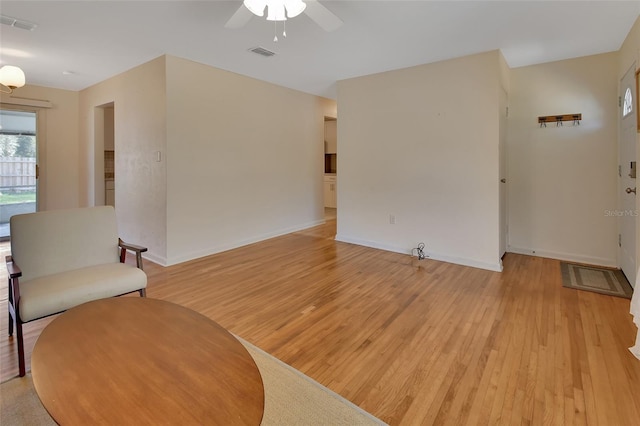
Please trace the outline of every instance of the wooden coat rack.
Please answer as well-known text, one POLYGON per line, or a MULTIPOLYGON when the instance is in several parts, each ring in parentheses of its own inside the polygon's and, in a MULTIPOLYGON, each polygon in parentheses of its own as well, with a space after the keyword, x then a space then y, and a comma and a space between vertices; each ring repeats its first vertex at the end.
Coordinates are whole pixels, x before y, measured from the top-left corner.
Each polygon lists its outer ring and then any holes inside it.
POLYGON ((582 118, 582 113, 576 114, 565 114, 561 115, 539 116, 538 118, 538 122, 540 125, 540 127, 546 127, 546 124, 549 123, 555 122, 557 126, 562 126, 564 121, 572 121, 574 126, 579 125, 582 118))

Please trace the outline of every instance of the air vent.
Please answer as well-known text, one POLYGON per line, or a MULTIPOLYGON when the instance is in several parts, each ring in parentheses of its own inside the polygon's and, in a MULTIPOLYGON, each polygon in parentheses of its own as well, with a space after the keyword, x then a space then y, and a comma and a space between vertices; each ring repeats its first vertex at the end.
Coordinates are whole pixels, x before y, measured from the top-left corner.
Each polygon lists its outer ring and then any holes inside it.
POLYGON ((270 57, 275 55, 275 52, 270 51, 262 47, 256 47, 249 49, 249 51, 261 55, 265 57, 270 57))
POLYGON ((37 26, 37 24, 21 20, 16 19, 5 15, 0 15, 0 22, 1 24, 10 26, 30 31, 33 31, 37 26))

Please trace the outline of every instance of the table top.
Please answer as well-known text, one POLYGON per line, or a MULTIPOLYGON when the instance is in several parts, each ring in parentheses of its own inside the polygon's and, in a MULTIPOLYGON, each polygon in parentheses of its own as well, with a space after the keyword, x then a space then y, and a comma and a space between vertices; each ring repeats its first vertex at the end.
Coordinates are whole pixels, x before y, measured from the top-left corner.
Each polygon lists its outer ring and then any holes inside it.
POLYGON ((34 347, 31 364, 32 377, 37 394, 50 415, 61 425, 95 424, 172 424, 243 425, 260 424, 264 407, 264 395, 262 379, 254 361, 243 345, 220 325, 193 310, 165 301, 139 297, 119 297, 84 303, 60 315, 43 330, 34 347))

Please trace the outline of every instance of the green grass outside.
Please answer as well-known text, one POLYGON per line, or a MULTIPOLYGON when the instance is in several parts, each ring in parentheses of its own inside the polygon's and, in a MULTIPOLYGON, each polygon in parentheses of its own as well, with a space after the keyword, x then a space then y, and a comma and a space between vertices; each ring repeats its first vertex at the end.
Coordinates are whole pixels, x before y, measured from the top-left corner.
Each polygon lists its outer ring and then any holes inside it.
POLYGON ((36 196, 35 192, 23 192, 25 193, 11 194, 0 193, 0 204, 8 204, 30 202, 36 202, 36 196))

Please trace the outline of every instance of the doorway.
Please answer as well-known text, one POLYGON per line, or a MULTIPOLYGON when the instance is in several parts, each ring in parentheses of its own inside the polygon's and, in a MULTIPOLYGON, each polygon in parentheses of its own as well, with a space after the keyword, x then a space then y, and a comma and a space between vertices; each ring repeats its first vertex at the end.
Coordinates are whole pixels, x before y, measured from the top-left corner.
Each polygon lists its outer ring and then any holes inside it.
POLYGON ((113 103, 108 106, 104 107, 104 168, 105 190, 105 205, 110 205, 115 207, 115 142, 114 111, 113 103))
POLYGON ((337 119, 334 117, 328 117, 324 116, 324 166, 323 195, 325 211, 325 220, 336 219, 337 215, 337 124, 337 119))
POLYGON ((636 221, 637 217, 636 202, 637 181, 636 176, 636 137, 637 121, 635 109, 635 63, 627 72, 620 82, 620 107, 619 124, 620 128, 619 157, 619 202, 620 206, 619 217, 619 232, 620 266, 631 285, 635 288, 636 270, 636 221))
POLYGON ((31 213, 38 210, 38 175, 36 131, 37 116, 35 111, 28 111, 1 109, 0 114, 0 240, 6 240, 10 238, 10 230, 9 221, 14 214, 31 213))
POLYGON ((115 180, 116 176, 115 133, 115 115, 114 102, 94 107, 94 130, 95 168, 94 205, 110 205, 115 207, 116 203, 116 184, 115 180))

